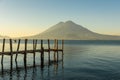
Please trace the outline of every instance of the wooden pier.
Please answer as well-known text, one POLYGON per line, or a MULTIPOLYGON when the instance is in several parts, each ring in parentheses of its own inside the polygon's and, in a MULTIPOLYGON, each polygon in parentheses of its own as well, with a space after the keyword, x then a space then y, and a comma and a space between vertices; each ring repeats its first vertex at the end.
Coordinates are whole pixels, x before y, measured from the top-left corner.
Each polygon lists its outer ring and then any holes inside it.
POLYGON ((28 43, 29 40, 27 39, 22 40, 23 41, 25 42, 23 43, 21 43, 21 40, 21 39, 16 40, 12 39, 7 39, 10 41, 8 41, 9 43, 10 51, 5 51, 5 49, 6 39, 3 39, 2 51, 0 53, 1 57, 2 55, 1 60, 1 66, 2 64, 1 68, 2 67, 1 69, 3 70, 3 66, 4 62, 3 64, 4 56, 5 55, 11 56, 10 57, 10 68, 12 71, 13 65, 13 55, 15 55, 15 59, 16 63, 19 56, 18 55, 18 54, 22 54, 25 56, 23 57, 24 63, 25 70, 27 67, 26 68, 27 64, 27 54, 33 54, 33 66, 35 66, 35 57, 37 53, 41 53, 40 59, 41 57, 41 62, 40 64, 42 69, 44 66, 44 56, 45 52, 48 52, 48 60, 50 63, 50 55, 51 53, 49 52, 53 51, 54 53, 54 61, 58 61, 59 57, 59 53, 58 53, 59 51, 62 52, 62 61, 63 59, 63 54, 64 44, 64 40, 58 40, 56 39, 52 41, 54 41, 53 46, 54 44, 54 48, 51 48, 50 44, 51 45, 49 38, 47 41, 48 46, 47 50, 45 47, 44 49, 44 42, 43 44, 44 40, 39 40, 35 39, 31 40, 33 41, 32 44, 34 45, 30 46, 33 48, 29 50, 27 47, 28 43), (13 50, 13 45, 14 43, 12 42, 16 42, 17 44, 16 50, 17 51, 13 50), (20 50, 20 45, 23 44, 24 44, 24 50, 20 50), (37 47, 37 45, 40 45, 41 46, 39 50, 37 47), (36 42, 40 41, 41 43, 39 44, 36 42), (58 47, 59 44, 61 45, 61 48, 58 47), (61 41, 61 43, 57 43, 59 42, 57 41, 61 41))

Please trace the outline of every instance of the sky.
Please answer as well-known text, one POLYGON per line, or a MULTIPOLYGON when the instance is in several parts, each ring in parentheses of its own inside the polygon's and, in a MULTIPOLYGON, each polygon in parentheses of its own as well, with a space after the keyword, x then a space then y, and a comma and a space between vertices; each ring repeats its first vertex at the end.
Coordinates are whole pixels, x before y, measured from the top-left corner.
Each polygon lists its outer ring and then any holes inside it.
POLYGON ((62 21, 64 22, 70 20, 91 30, 92 31, 103 34, 116 35, 120 35, 120 0, 0 0, 0 35, 8 36, 13 37, 17 37, 34 35, 40 33, 44 31, 50 27, 62 21))

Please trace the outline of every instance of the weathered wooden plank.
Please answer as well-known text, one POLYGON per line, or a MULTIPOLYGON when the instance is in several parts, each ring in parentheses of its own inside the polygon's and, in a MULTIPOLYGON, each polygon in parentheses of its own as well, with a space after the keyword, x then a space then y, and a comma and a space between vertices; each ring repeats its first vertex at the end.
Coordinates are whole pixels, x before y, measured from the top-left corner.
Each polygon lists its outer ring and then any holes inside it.
POLYGON ((4 52, 5 46, 5 39, 3 39, 3 45, 2 52, 4 52))
POLYGON ((29 40, 25 39, 25 46, 24 59, 24 64, 25 70, 27 70, 26 66, 27 67, 26 63, 27 65, 27 60, 26 62, 27 58, 27 41, 29 40))
POLYGON ((50 40, 48 38, 48 60, 50 64, 50 40))
POLYGON ((19 39, 18 42, 17 50, 15 60, 16 62, 17 60, 18 53, 17 52, 19 51, 21 39, 19 39))
POLYGON ((41 40, 41 68, 45 67, 44 66, 44 51, 43 44, 43 40, 41 40))
POLYGON ((64 40, 62 40, 62 50, 64 50, 64 40))
MULTIPOLYGON (((52 52, 57 51, 64 51, 61 49, 57 49, 59 50, 53 49, 44 49, 44 52, 54 51, 52 52)), ((15 54, 25 54, 25 53, 24 49, 23 51, 13 51, 12 53, 15 54)), ((7 52, 0 52, 0 55, 2 55, 2 53, 5 55, 11 55, 11 51, 10 53, 9 51, 7 52)), ((33 50, 26 50, 26 53, 33 53, 35 51, 33 50)), ((41 52, 41 49, 36 49, 35 52, 41 52)))
POLYGON ((33 64, 35 68, 35 54, 37 46, 37 40, 33 40, 33 51, 34 49, 33 54, 33 64))
MULTIPOLYGON (((62 55, 63 53, 64 46, 64 42, 62 39, 62 49, 59 49, 58 44, 59 43, 58 40, 55 39, 54 42, 54 48, 50 48, 50 41, 48 38, 48 49, 44 49, 43 44, 43 40, 41 40, 41 49, 37 49, 37 40, 33 40, 33 49, 29 50, 27 50, 27 45, 28 39, 25 39, 25 44, 24 42, 25 47, 24 50, 19 50, 20 45, 21 41, 21 39, 18 40, 17 50, 15 51, 13 51, 13 46, 12 39, 9 39, 10 49, 10 51, 5 51, 4 47, 5 49, 5 39, 3 39, 3 43, 2 52, 0 52, 0 55, 2 55, 1 62, 1 64, 3 64, 3 56, 6 55, 10 56, 11 57, 10 61, 11 65, 11 69, 12 71, 13 59, 13 55, 16 54, 15 60, 17 61, 17 58, 18 54, 23 54, 24 56, 23 60, 24 58, 24 66, 26 71, 27 69, 26 70, 27 66, 27 53, 33 54, 33 62, 35 66, 35 54, 36 52, 40 52, 41 54, 41 68, 45 67, 44 66, 44 55, 45 53, 43 52, 48 52, 48 59, 50 63, 50 52, 53 51, 54 53, 54 59, 56 62, 56 57, 57 57, 57 62, 59 58, 59 56, 58 51, 62 51, 62 55), (57 56, 56 56, 56 52, 57 52, 57 56)), ((2 67, 4 65, 0 66, 2 67)), ((63 59, 63 54, 62 57, 63 59)))
POLYGON ((56 61, 56 52, 57 48, 56 43, 56 38, 54 41, 54 61, 56 61))
POLYGON ((12 71, 13 63, 13 48, 12 43, 12 39, 9 39, 10 43, 10 54, 11 58, 10 62, 11 64, 10 68, 12 71))
POLYGON ((56 53, 57 51, 57 62, 59 58, 58 49, 58 40, 56 40, 56 45, 57 49, 56 53))
POLYGON ((35 51, 37 47, 37 38, 35 41, 35 51))
POLYGON ((3 39, 3 43, 2 52, 1 64, 1 65, 2 75, 3 73, 3 61, 4 55, 5 43, 5 39, 3 39))
POLYGON ((3 39, 3 45, 1 54, 2 56, 1 60, 1 64, 3 64, 4 53, 5 45, 5 39, 3 39))

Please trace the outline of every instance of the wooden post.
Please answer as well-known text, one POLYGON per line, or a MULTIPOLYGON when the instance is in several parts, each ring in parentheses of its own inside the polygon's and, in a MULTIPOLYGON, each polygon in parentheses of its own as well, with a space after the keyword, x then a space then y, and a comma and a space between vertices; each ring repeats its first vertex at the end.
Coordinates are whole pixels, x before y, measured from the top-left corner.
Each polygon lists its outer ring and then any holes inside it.
POLYGON ((5 46, 5 39, 3 39, 3 45, 2 52, 4 52, 5 46))
POLYGON ((34 40, 33 38, 33 50, 36 50, 37 46, 37 40, 34 40))
POLYGON ((56 44, 57 50, 58 52, 58 40, 56 40, 56 44))
POLYGON ((43 48, 43 40, 41 40, 41 48, 43 48))
POLYGON ((64 58, 64 54, 62 50, 62 62, 64 58))
POLYGON ((64 50, 64 40, 62 40, 62 50, 64 50))
POLYGON ((35 48, 35 40, 33 38, 33 52, 35 48))
MULTIPOLYGON (((20 43, 21 40, 19 39, 18 41, 17 52, 19 51, 20 43)), ((16 53, 15 61, 17 61, 17 59, 18 53, 16 53)))
POLYGON ((56 61, 56 38, 54 41, 54 61, 56 61))
POLYGON ((25 39, 25 46, 24 59, 24 64, 25 70, 27 70, 26 65, 27 67, 26 63, 27 65, 27 60, 26 62, 27 58, 27 41, 29 40, 25 39))
POLYGON ((54 44, 54 46, 55 52, 57 48, 56 43, 57 40, 55 39, 54 44))
POLYGON ((5 39, 3 39, 3 43, 2 52, 1 64, 2 72, 3 74, 3 61, 4 55, 5 43, 5 39))
POLYGON ((50 40, 48 38, 48 55, 49 65, 50 63, 50 40))
POLYGON ((10 39, 10 49, 11 61, 10 59, 11 65, 11 69, 12 71, 13 61, 13 50, 12 43, 12 39, 10 39))
POLYGON ((37 38, 35 41, 35 51, 37 47, 37 38))
POLYGON ((65 54, 63 53, 64 47, 64 40, 62 40, 62 62, 64 58, 63 56, 65 54))
POLYGON ((43 44, 43 40, 41 40, 41 68, 45 67, 44 66, 44 51, 43 44))
POLYGON ((48 48, 50 51, 50 40, 48 38, 48 48))
POLYGON ((33 65, 35 68, 35 40, 33 38, 33 65))
POLYGON ((56 44, 57 50, 57 62, 59 59, 58 48, 58 40, 56 40, 56 44))
POLYGON ((1 64, 3 64, 3 59, 4 55, 5 43, 5 39, 3 39, 3 43, 2 52, 1 64))
POLYGON ((33 62, 35 68, 35 53, 37 45, 37 40, 33 40, 33 62))

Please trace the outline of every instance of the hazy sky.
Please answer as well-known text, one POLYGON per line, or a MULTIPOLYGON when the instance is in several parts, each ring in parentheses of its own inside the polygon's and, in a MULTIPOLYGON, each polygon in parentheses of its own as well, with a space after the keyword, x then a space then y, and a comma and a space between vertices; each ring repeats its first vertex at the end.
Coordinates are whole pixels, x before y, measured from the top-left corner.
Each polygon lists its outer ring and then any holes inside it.
POLYGON ((36 34, 41 32, 57 23, 61 21, 64 21, 71 20, 78 24, 79 24, 95 32, 101 33, 108 34, 120 35, 120 0, 0 0, 0 35, 5 35, 13 37, 19 36, 23 36, 36 34))

